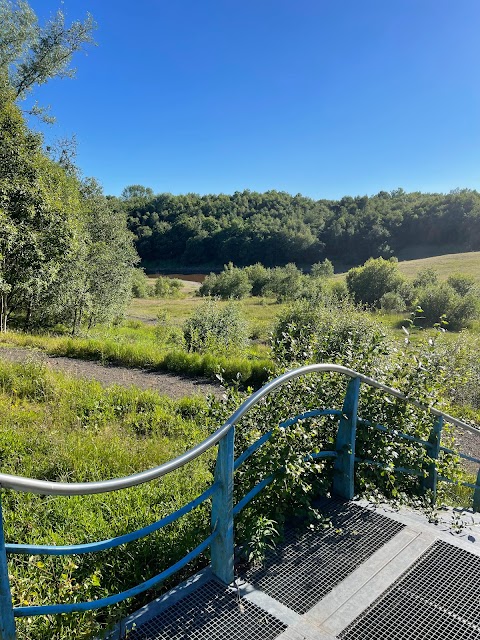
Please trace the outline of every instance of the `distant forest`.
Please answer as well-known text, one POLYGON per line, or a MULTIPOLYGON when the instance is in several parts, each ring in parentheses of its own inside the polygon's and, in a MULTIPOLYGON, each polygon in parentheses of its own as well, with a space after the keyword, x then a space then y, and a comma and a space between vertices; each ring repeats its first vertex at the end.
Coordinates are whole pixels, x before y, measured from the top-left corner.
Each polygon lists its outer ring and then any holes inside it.
POLYGON ((284 265, 290 262, 305 266, 327 259, 347 265, 360 264, 370 257, 396 255, 407 247, 420 244, 429 246, 454 245, 459 251, 480 250, 480 194, 473 190, 456 190, 448 194, 407 193, 401 189, 390 192, 382 191, 373 196, 345 197, 340 200, 314 200, 303 196, 274 191, 262 193, 247 191, 237 192, 232 195, 188 195, 154 194, 150 188, 135 185, 125 188, 120 198, 110 197, 111 203, 117 210, 126 213, 130 230, 134 233, 138 252, 145 266, 169 262, 183 266, 220 265, 232 261, 237 265, 244 266, 260 262, 269 267, 284 265))

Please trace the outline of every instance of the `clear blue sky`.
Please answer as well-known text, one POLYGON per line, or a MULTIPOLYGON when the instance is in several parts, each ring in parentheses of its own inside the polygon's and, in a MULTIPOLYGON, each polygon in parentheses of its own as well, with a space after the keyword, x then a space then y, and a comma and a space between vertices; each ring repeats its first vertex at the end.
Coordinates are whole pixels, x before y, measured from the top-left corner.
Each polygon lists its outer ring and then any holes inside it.
MULTIPOLYGON (((321 198, 374 193, 401 187, 407 190, 448 191, 457 187, 480 188, 480 0, 168 0, 64 0, 63 8, 70 19, 81 17, 89 10, 99 25, 95 35, 98 46, 76 56, 77 79, 53 81, 35 90, 35 99, 51 106, 58 123, 48 132, 49 139, 76 134, 79 145, 78 163, 85 175, 98 177, 108 194, 119 194, 126 185, 140 183, 159 192, 231 193, 247 188, 260 191, 275 189, 321 198)), ((32 7, 44 19, 58 8, 57 0, 31 0, 32 7)))

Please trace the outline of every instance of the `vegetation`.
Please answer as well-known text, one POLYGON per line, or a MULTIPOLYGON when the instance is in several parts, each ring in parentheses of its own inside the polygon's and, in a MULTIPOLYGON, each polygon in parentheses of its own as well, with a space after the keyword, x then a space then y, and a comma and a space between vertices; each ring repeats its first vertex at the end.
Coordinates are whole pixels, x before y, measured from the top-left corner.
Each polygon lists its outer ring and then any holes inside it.
POLYGON ((337 263, 351 265, 359 264, 371 257, 389 257, 403 253, 408 248, 422 243, 425 251, 444 252, 439 248, 447 244, 463 251, 480 250, 480 193, 470 190, 457 190, 447 194, 406 193, 401 188, 391 192, 383 191, 373 196, 345 197, 338 201, 314 200, 299 195, 293 196, 283 192, 271 191, 260 193, 245 191, 227 195, 188 195, 153 194, 151 190, 137 185, 124 191, 122 198, 111 198, 112 204, 120 211, 126 212, 130 228, 136 236, 136 245, 144 266, 160 265, 166 260, 180 265, 222 265, 231 261, 238 266, 252 265, 258 262, 270 267, 292 263, 309 266, 326 258, 337 263))

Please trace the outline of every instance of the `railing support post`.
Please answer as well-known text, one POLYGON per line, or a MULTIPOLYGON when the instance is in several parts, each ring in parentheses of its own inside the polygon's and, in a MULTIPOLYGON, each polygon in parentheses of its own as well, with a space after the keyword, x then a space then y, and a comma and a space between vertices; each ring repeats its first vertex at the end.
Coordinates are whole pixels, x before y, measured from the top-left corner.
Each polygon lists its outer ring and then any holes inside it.
POLYGON ((428 475, 424 478, 423 485, 424 490, 431 490, 432 492, 433 504, 436 500, 438 476, 438 472, 436 464, 440 452, 441 436, 444 423, 444 418, 442 414, 436 418, 428 440, 431 446, 429 452, 429 456, 432 460, 428 467, 428 475))
POLYGON ((474 512, 480 512, 480 469, 478 470, 476 481, 476 487, 474 491, 473 498, 473 503, 472 507, 474 512))
POLYGON ((233 426, 219 442, 215 472, 215 483, 219 486, 212 500, 212 530, 216 526, 217 535, 211 546, 211 561, 213 573, 226 584, 232 583, 234 579, 234 538, 233 515, 233 486, 234 464, 234 428, 233 426))
POLYGON ((16 631, 8 572, 7 553, 6 555, 2 509, 0 500, 0 640, 16 640, 16 631))
POLYGON ((358 405, 360 389, 360 378, 357 377, 350 380, 348 385, 342 411, 344 415, 340 418, 336 441, 336 448, 337 456, 334 469, 333 492, 339 496, 349 500, 353 498, 354 494, 354 471, 355 445, 358 405))

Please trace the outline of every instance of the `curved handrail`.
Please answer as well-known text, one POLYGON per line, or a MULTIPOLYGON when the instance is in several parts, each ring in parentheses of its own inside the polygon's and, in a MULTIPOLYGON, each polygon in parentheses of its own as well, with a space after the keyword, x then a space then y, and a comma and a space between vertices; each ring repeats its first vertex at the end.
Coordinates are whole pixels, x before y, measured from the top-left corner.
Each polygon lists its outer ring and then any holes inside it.
POLYGON ((159 478, 181 467, 199 456, 220 441, 225 435, 243 416, 248 410, 281 385, 288 381, 309 373, 329 372, 340 373, 352 378, 358 378, 364 383, 405 401, 436 416, 443 416, 446 421, 474 433, 479 434, 479 430, 443 412, 408 397, 398 390, 387 386, 371 378, 344 366, 333 364, 312 364, 288 371, 265 385, 245 400, 223 425, 200 443, 179 456, 161 465, 145 471, 119 478, 102 481, 79 483, 68 483, 38 480, 9 474, 0 473, 0 487, 26 492, 48 495, 61 495, 65 496, 97 494, 128 488, 159 478))

